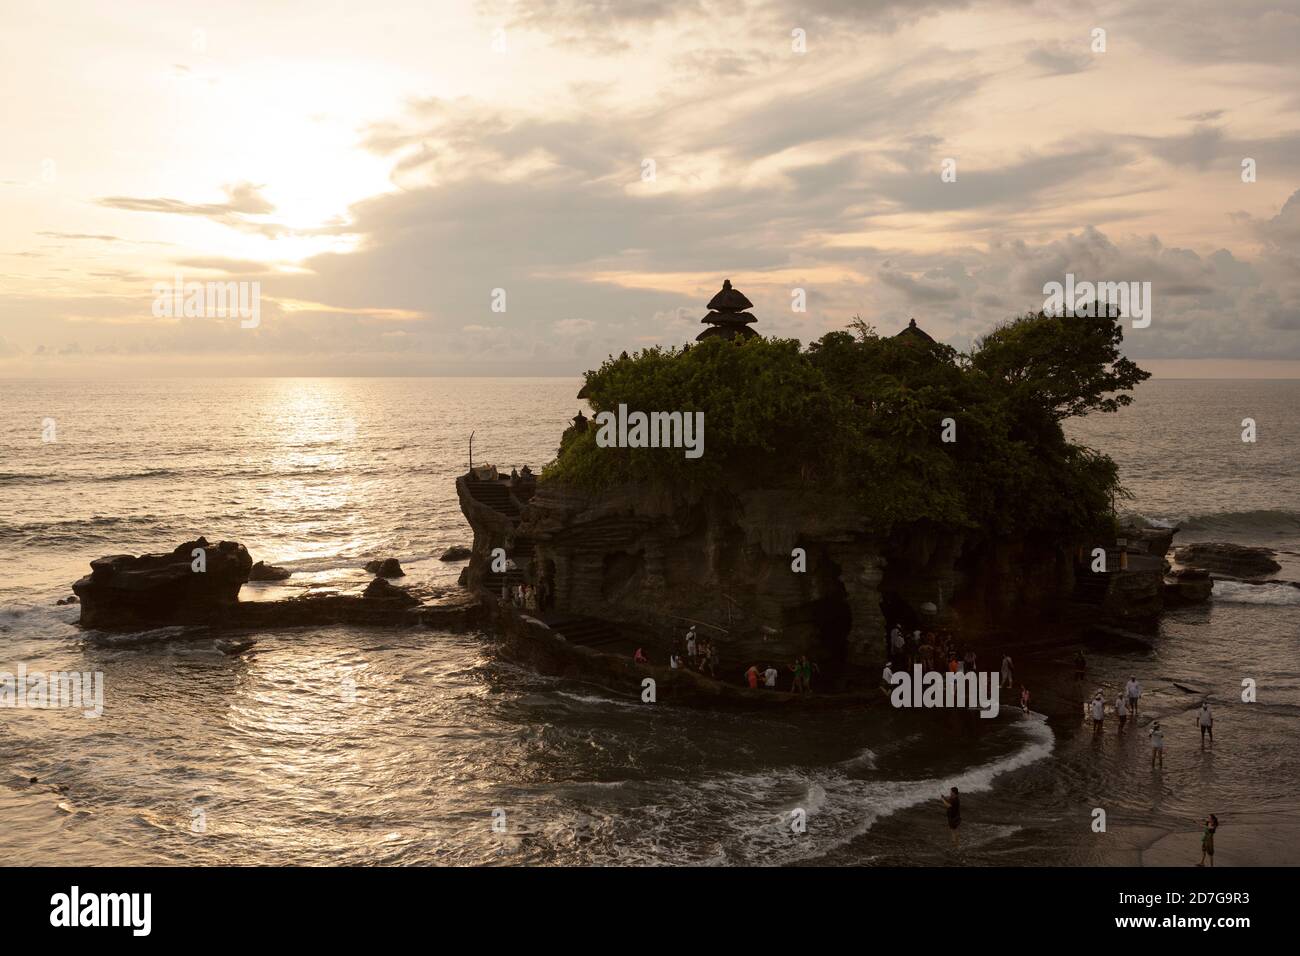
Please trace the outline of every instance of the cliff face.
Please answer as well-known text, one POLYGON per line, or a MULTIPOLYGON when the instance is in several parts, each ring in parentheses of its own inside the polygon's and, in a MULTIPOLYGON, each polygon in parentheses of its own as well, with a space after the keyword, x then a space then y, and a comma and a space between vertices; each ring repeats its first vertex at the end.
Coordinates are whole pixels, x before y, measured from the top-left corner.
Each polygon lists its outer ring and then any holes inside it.
POLYGON ((848 499, 816 491, 743 490, 690 502, 630 485, 593 495, 542 485, 526 504, 513 497, 503 511, 499 488, 462 478, 457 483, 462 507, 475 533, 474 553, 463 584, 497 590, 503 579, 488 567, 492 548, 501 547, 514 557, 522 575, 551 593, 555 610, 622 623, 653 639, 682 633, 690 622, 702 624, 725 661, 787 660, 805 652, 824 668, 873 664, 883 658, 886 631, 896 621, 908 628, 960 623, 968 627, 997 621, 1003 614, 1061 601, 1074 587, 1073 549, 1029 541, 995 543, 920 523, 886 539, 867 533, 848 499), (795 548, 803 549, 805 564, 796 564, 795 548))

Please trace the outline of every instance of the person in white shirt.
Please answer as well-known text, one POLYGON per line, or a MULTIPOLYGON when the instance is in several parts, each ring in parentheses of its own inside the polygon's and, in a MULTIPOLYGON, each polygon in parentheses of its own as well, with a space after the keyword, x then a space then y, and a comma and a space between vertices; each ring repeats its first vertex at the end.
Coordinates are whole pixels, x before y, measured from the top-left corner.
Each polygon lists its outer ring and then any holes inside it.
POLYGON ((680 657, 674 653, 670 655, 670 669, 678 669, 680 666, 680 657))
POLYGON ((695 629, 693 625, 688 631, 686 637, 686 648, 688 657, 693 658, 696 656, 696 643, 697 641, 695 629))
POLYGON ((1094 733, 1098 733, 1102 730, 1104 721, 1104 699, 1101 691, 1097 691, 1091 703, 1091 712, 1094 728, 1094 733))
POLYGON ((1204 749, 1206 736, 1208 734, 1211 746, 1213 745, 1213 734, 1212 730, 1213 718, 1208 700, 1203 700, 1198 716, 1198 724, 1200 731, 1202 749, 1204 749))
POLYGON ((1128 699, 1128 709, 1133 717, 1136 718, 1138 714, 1138 704, 1141 693, 1141 687, 1135 676, 1131 676, 1126 685, 1126 692, 1128 699))
POLYGON ((1014 688, 1013 671, 1013 663, 1009 653, 1005 653, 1001 663, 1001 688, 1014 688))
POLYGON ((891 645, 893 654, 896 659, 900 659, 903 653, 905 642, 901 627, 896 625, 891 636, 891 645))
POLYGON ((1118 718, 1119 728, 1119 732, 1122 733, 1128 717, 1128 710, 1126 700, 1126 694, 1122 691, 1117 696, 1115 700, 1115 711, 1118 718))
POLYGON ((1163 766, 1164 736, 1158 721, 1152 723, 1152 725, 1149 735, 1152 747, 1152 768, 1155 769, 1158 758, 1161 770, 1163 766))
POLYGON ((779 672, 773 665, 769 664, 763 675, 765 687, 772 689, 776 689, 779 672))
POLYGON ((886 663, 882 673, 882 683, 886 690, 892 690, 892 686, 893 670, 889 663, 886 663))

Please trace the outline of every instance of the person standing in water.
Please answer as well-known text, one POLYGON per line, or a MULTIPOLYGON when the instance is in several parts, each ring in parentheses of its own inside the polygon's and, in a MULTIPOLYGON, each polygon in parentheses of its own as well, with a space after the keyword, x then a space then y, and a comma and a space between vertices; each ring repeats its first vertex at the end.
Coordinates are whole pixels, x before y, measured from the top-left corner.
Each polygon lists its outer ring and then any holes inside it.
POLYGON ((1213 734, 1212 730, 1213 722, 1213 718, 1208 700, 1206 698, 1202 703, 1197 719, 1198 725, 1200 730, 1201 748, 1204 749, 1207 733, 1212 747, 1213 743, 1213 734))
POLYGON ((940 796, 946 808, 947 820, 954 847, 959 847, 959 828, 961 823, 960 802, 958 787, 951 787, 950 796, 940 796))
POLYGON ((1126 700, 1126 695, 1122 689, 1115 699, 1115 709, 1118 720, 1118 733, 1122 734, 1128 717, 1128 712, 1126 700))
POLYGON ((1151 741, 1152 751, 1152 769, 1155 769, 1158 759, 1160 768, 1163 769, 1164 737, 1163 732, 1158 721, 1154 721, 1152 725, 1149 735, 1151 741))
POLYGON ((1138 704, 1141 693, 1141 687, 1135 676, 1131 676, 1126 685, 1126 694, 1128 698, 1128 709, 1135 720, 1138 715, 1138 704))
POLYGON ((1093 730, 1094 734, 1101 733, 1104 723, 1104 701, 1102 692, 1100 690, 1096 692, 1091 703, 1091 714, 1093 722, 1093 730))
POLYGON ((1010 654, 1005 652, 1001 664, 1001 676, 1000 687, 1010 689, 1014 687, 1013 672, 1013 663, 1010 654))
POLYGON ((1202 850, 1202 859, 1196 866, 1205 866, 1208 856, 1209 867, 1213 869, 1214 847, 1214 838, 1218 825, 1218 819, 1213 813, 1203 823, 1204 828, 1201 846, 1202 850))
POLYGON ((1030 711, 1029 706, 1030 698, 1030 694, 1026 686, 1022 684, 1021 695, 1020 699, 1022 712, 1027 716, 1030 711))

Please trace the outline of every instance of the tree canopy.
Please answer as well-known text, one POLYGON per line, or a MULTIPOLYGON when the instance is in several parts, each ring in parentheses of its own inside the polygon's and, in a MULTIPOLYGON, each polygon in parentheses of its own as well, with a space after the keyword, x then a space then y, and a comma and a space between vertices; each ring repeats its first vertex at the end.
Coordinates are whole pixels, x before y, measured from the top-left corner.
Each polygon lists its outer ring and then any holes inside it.
POLYGON ((595 489, 635 480, 695 493, 747 487, 832 489, 855 498, 867 526, 883 533, 908 522, 923 520, 1005 534, 1055 530, 1064 535, 1097 528, 1108 519, 1113 496, 1121 493, 1116 465, 1106 456, 1067 441, 1060 424, 1066 417, 1114 411, 1132 400, 1127 392, 1149 375, 1119 353, 1123 332, 1116 317, 1058 318, 1032 312, 1009 321, 979 341, 968 355, 920 336, 881 337, 861 319, 804 347, 795 339, 710 340, 679 348, 651 348, 610 359, 587 374, 584 392, 593 410, 703 411, 704 455, 692 461, 680 449, 598 447, 595 428, 565 431, 557 459, 545 469, 542 480, 595 489))

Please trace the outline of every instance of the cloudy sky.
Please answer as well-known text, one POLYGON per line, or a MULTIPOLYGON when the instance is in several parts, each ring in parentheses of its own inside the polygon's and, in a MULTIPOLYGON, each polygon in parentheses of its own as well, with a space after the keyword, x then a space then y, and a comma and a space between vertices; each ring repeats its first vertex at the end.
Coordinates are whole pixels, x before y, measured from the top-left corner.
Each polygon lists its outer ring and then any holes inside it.
POLYGON ((961 348, 1011 314, 1042 307, 1044 282, 1077 278, 1152 282, 1153 322, 1126 334, 1127 352, 1160 375, 1300 375, 1300 4, 1239 0, 963 2, 959 0, 478 0, 474 2, 3 2, 0 59, 4 145, 0 159, 0 376, 575 374, 626 348, 691 341, 710 297, 727 276, 754 301, 760 332, 811 340, 859 315, 889 333, 913 317, 936 337, 961 348), (155 285, 180 280, 260 282, 261 319, 156 316, 155 285), (794 289, 806 290, 807 311, 792 308, 794 289))

